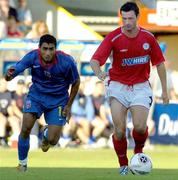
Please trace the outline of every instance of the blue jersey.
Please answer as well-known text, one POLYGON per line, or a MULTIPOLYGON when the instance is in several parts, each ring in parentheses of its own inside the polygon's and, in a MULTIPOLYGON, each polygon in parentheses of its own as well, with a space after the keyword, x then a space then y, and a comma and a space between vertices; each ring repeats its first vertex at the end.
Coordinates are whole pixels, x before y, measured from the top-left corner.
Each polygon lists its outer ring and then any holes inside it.
POLYGON ((79 76, 75 61, 72 57, 66 54, 61 51, 56 51, 55 58, 53 64, 47 65, 43 65, 39 50, 33 50, 24 56, 20 61, 15 64, 15 70, 14 77, 28 68, 31 68, 32 81, 33 83, 31 87, 30 88, 28 95, 36 101, 41 103, 42 104, 46 107, 51 108, 59 106, 65 106, 68 100, 69 96, 68 92, 70 84, 71 84, 75 83, 78 78, 79 80, 79 76))

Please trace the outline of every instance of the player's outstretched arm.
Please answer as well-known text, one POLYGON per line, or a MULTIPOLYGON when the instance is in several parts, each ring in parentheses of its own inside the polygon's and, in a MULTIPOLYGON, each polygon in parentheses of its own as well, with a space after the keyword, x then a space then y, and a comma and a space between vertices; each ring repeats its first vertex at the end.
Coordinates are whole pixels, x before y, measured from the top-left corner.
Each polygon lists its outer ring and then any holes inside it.
POLYGON ((5 80, 8 81, 12 80, 14 78, 13 75, 15 71, 15 68, 13 67, 12 67, 8 68, 8 69, 4 77, 5 77, 5 80))

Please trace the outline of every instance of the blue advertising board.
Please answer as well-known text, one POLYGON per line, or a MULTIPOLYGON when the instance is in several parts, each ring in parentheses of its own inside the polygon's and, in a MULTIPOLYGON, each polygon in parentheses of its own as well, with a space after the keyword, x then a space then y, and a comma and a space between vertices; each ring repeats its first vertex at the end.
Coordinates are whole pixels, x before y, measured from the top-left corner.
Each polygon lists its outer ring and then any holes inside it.
POLYGON ((178 104, 170 104, 166 105, 160 104, 155 104, 153 115, 153 119, 155 122, 155 133, 154 135, 150 137, 151 143, 156 144, 178 144, 178 104))

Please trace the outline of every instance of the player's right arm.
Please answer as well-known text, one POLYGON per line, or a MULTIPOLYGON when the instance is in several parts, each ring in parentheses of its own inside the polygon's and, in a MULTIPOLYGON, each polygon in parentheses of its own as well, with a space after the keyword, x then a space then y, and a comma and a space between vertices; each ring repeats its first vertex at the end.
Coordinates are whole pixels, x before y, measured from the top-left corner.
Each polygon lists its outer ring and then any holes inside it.
POLYGON ((24 57, 14 65, 7 69, 7 73, 6 71, 4 78, 5 76, 6 81, 10 81, 11 80, 26 69, 30 67, 31 66, 33 62, 32 57, 32 52, 31 52, 27 54, 24 57))
POLYGON ((5 75, 5 80, 8 81, 12 80, 13 78, 13 73, 15 72, 15 68, 14 67, 10 67, 10 69, 9 67, 5 75))
POLYGON ((111 34, 109 34, 102 42, 99 46, 96 51, 92 57, 91 61, 90 59, 90 64, 92 69, 97 77, 101 80, 103 81, 106 78, 107 74, 107 73, 102 71, 101 68, 101 66, 105 64, 107 59, 110 55, 112 50, 111 34))
POLYGON ((99 61, 94 59, 93 58, 90 62, 91 67, 95 74, 98 78, 99 79, 102 81, 104 81, 105 77, 106 79, 107 73, 102 71, 100 67, 99 61))

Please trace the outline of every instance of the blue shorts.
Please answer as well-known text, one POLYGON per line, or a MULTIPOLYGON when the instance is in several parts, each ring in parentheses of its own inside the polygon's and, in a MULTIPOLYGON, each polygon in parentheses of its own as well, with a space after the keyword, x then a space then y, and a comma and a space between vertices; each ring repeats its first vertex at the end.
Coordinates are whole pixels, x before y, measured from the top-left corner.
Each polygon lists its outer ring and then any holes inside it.
POLYGON ((23 112, 28 113, 35 113, 37 114, 37 118, 41 118, 39 117, 44 113, 45 122, 49 125, 53 125, 64 126, 66 123, 66 117, 62 116, 62 111, 63 107, 61 106, 53 108, 47 109, 49 108, 44 107, 42 104, 35 101, 32 98, 28 97, 27 98, 24 103, 24 105, 23 112))

